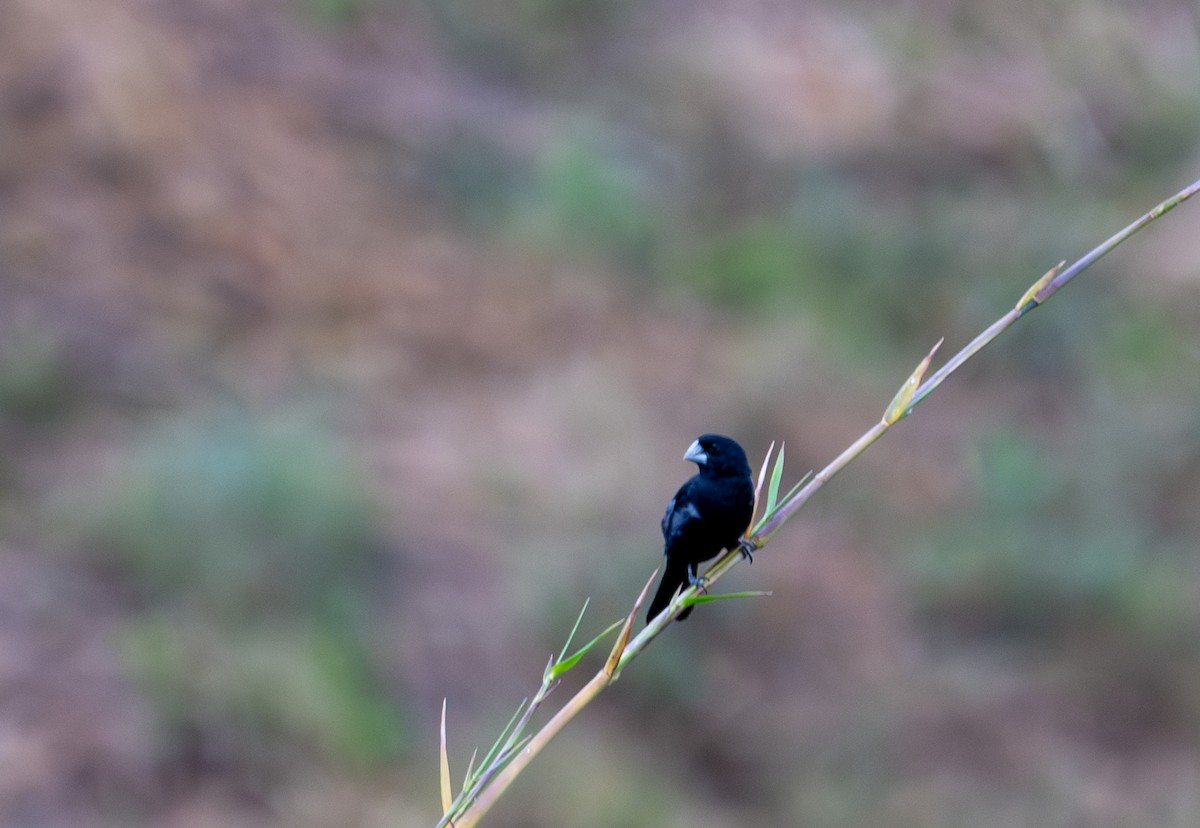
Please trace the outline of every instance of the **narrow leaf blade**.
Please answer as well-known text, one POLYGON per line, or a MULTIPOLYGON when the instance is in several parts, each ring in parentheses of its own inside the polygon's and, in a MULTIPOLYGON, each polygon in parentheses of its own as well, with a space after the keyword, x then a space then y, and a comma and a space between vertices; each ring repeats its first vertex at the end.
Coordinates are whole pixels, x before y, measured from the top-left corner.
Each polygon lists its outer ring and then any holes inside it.
POLYGON ((810 469, 788 492, 780 501, 781 505, 787 503, 814 474, 813 470, 810 469))
POLYGON ((781 443, 779 452, 776 458, 770 481, 768 485, 767 497, 764 512, 768 514, 772 512, 778 500, 778 493, 783 471, 786 443, 781 443))
POLYGON ((600 641, 623 624, 626 619, 622 618, 612 624, 590 641, 570 656, 559 660, 551 666, 549 671, 552 677, 557 677, 574 667, 583 656, 600 641))
POLYGON ((439 772, 441 797, 444 815, 449 812, 453 804, 453 796, 451 788, 447 746, 446 723, 447 702, 444 698, 441 714, 440 731, 439 772))
POLYGON ((606 660, 603 670, 614 682, 619 675, 618 669, 622 657, 631 638, 633 626, 650 589, 657 577, 659 571, 657 567, 645 583, 629 613, 624 620, 622 627, 606 660))
POLYGON ((462 791, 466 792, 471 781, 478 753, 478 748, 475 748, 472 752, 467 768, 463 783, 462 791))
POLYGON ((1048 271, 1033 284, 1023 295, 1016 305, 1014 310, 1021 311, 1031 300, 1036 305, 1042 301, 1037 298, 1037 295, 1062 269, 1066 265, 1065 259, 1048 271))
POLYGON ((761 501, 761 493, 774 448, 776 442, 772 441, 766 453, 757 478, 754 497, 754 510, 752 514, 758 514, 758 506, 761 501))
POLYGON ((573 639, 578 630, 587 608, 590 602, 590 597, 587 597, 572 629, 569 634, 559 657, 561 659, 568 650, 573 639))
POLYGON ((742 591, 738 592, 714 594, 705 594, 693 596, 684 599, 682 603, 685 605, 691 605, 731 599, 736 599, 756 597, 768 597, 774 594, 770 591, 742 591))
POLYGON ((944 341, 944 336, 935 345, 908 378, 898 391, 885 412, 883 420, 888 426, 907 416, 914 395, 931 363, 932 359, 944 341))
POLYGON ((524 711, 529 702, 528 698, 522 700, 508 722, 502 730, 480 764, 480 769, 484 770, 488 768, 508 737, 514 725, 524 711))

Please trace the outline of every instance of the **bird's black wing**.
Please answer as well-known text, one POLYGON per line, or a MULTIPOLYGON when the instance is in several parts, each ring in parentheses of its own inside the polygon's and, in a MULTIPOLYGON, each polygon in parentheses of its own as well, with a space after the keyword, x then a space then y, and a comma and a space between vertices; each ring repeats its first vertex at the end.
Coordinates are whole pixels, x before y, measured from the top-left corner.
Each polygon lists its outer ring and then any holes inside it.
MULTIPOLYGON (((670 501, 664 513, 661 524, 664 541, 665 564, 659 586, 649 608, 647 620, 654 618, 667 606, 677 590, 689 582, 695 562, 687 552, 697 536, 704 531, 703 520, 696 496, 700 481, 698 474, 687 481, 670 501)), ((690 613, 690 606, 680 614, 680 619, 690 613)))
POLYGON ((692 478, 682 486, 667 506, 662 519, 661 526, 667 554, 673 545, 694 530, 702 517, 695 501, 694 493, 696 478, 692 478))

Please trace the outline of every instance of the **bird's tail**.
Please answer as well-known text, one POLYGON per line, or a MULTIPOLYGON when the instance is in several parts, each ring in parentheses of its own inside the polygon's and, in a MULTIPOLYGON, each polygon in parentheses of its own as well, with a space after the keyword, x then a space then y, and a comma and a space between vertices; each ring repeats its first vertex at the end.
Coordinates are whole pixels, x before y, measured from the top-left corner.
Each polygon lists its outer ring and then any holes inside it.
MULTIPOLYGON (((647 616, 647 624, 663 611, 680 588, 688 583, 688 571, 686 563, 675 561, 668 557, 659 586, 649 608, 647 616)), ((685 620, 694 608, 690 606, 685 608, 677 615, 677 620, 685 620)))

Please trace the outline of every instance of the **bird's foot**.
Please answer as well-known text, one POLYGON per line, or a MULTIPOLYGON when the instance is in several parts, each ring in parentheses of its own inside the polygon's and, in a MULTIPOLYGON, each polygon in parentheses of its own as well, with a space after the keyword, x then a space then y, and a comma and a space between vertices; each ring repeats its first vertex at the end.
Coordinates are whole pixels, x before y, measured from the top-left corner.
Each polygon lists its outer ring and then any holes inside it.
POLYGON ((738 541, 738 550, 747 561, 753 564, 753 554, 757 547, 754 541, 744 537, 738 541))
POLYGON ((693 569, 689 567, 688 572, 688 583, 698 589, 701 594, 706 593, 708 580, 705 576, 699 574, 693 569))

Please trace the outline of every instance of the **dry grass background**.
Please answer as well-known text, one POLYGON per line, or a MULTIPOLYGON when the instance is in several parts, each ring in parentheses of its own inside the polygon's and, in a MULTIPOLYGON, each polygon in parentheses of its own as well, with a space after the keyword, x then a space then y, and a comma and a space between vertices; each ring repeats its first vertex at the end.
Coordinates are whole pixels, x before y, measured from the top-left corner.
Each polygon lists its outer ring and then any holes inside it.
MULTIPOLYGON (((825 463, 875 418, 912 365, 940 335, 959 344, 1010 305, 1050 264, 1079 253, 1190 180, 1200 166, 1200 19, 1187 1, 830 3, 408 0, 5 0, 0 6, 0 822, 16 826, 418 826, 436 821, 435 722, 442 696, 450 698, 452 760, 457 772, 530 689, 586 595, 596 629, 621 613, 658 559, 657 517, 686 471, 678 454, 702 430, 731 432, 756 456, 783 438, 795 471, 825 463)), ((1193 826, 1200 814, 1200 579, 1194 556, 1200 541, 1200 225, 1190 204, 1132 242, 1016 330, 848 471, 734 583, 775 597, 710 606, 666 638, 515 787, 493 825, 1193 826)))

